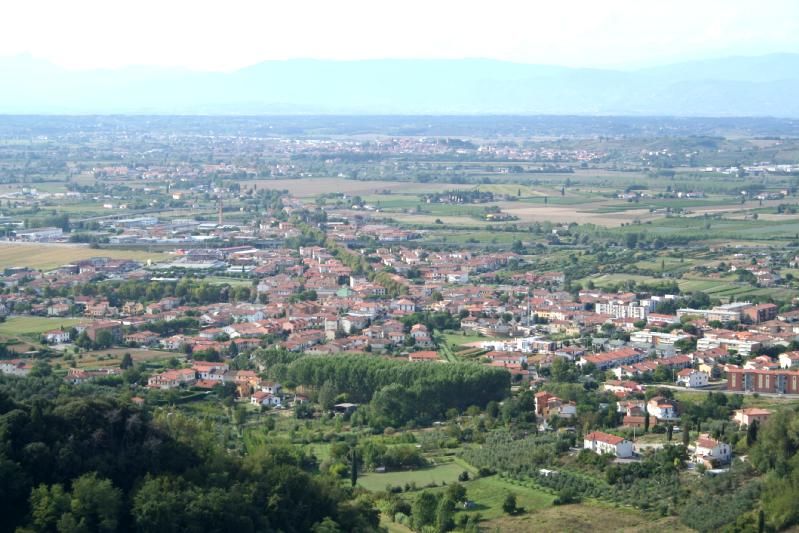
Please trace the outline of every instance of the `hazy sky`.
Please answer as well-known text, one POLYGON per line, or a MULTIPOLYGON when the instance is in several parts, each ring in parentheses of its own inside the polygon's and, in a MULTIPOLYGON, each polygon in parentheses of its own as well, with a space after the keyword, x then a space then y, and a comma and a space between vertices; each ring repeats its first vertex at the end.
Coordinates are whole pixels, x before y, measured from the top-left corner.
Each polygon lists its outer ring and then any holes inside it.
POLYGON ((205 70, 230 70, 269 59, 306 58, 347 59, 388 58, 449 58, 478 57, 575 66, 639 66, 697 58, 799 51, 799 0, 567 0, 547 1, 525 0, 337 0, 27 0, 4 2, 0 24, 0 56, 28 54, 71 68, 117 67, 134 64, 184 67, 205 70))

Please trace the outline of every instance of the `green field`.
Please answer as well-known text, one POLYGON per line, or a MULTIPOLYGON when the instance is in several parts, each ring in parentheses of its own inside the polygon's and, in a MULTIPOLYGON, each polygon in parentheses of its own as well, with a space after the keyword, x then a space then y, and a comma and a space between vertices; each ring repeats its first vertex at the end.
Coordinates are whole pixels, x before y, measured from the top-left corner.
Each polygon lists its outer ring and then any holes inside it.
POLYGON ((32 336, 37 337, 47 331, 62 328, 67 329, 81 322, 86 322, 86 319, 76 318, 55 318, 24 316, 18 317, 10 317, 0 324, 0 336, 8 337, 27 336, 32 336))
POLYGON ((548 507, 537 512, 524 514, 517 516, 504 516, 481 523, 484 531, 500 531, 504 533, 525 533, 532 532, 553 533, 590 531, 594 533, 615 533, 621 531, 629 533, 680 533, 693 531, 680 523, 676 517, 656 518, 630 508, 616 507, 596 502, 584 502, 586 503, 548 507))
POLYGON ((526 513, 532 513, 545 508, 551 506, 555 498, 550 494, 540 490, 510 483, 497 476, 490 476, 463 483, 467 490, 467 497, 476 504, 475 511, 480 512, 485 519, 490 520, 504 516, 502 505, 506 496, 512 493, 517 497, 517 506, 524 509, 526 513))
POLYGON ((1 243, 0 248, 0 268, 24 266, 35 269, 50 270, 71 262, 94 257, 109 257, 113 259, 129 259, 143 261, 150 259, 156 262, 163 261, 163 254, 156 252, 149 252, 142 250, 94 249, 86 245, 64 244, 21 244, 1 243))
POLYGON ((420 489, 426 485, 434 483, 438 485, 457 481, 458 477, 466 468, 453 462, 449 462, 422 469, 409 471, 378 473, 368 473, 358 478, 358 485, 370 491, 384 491, 388 485, 395 486, 403 486, 407 483, 414 483, 420 489))
POLYGON ((233 286, 252 286, 252 280, 239 278, 219 276, 207 276, 209 277, 202 278, 209 283, 214 284, 227 284, 233 286))
POLYGON ((441 339, 449 346, 455 345, 457 347, 471 343, 492 340, 492 338, 479 335, 465 335, 454 332, 447 332, 440 335, 441 339))

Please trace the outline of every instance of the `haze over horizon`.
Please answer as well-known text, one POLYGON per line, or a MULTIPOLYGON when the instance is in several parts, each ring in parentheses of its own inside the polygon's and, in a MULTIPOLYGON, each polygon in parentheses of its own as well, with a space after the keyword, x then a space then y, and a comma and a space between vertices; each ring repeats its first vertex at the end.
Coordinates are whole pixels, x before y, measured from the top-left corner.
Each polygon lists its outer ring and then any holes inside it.
POLYGON ((581 68, 639 68, 700 59, 799 52, 799 4, 790 0, 708 0, 701 2, 677 0, 665 4, 648 0, 615 0, 600 3, 583 0, 568 0, 555 4, 520 5, 512 0, 499 0, 488 6, 471 0, 409 1, 393 11, 364 0, 345 0, 338 3, 310 0, 283 3, 230 0, 221 10, 218 4, 183 0, 160 2, 153 0, 110 2, 99 0, 78 0, 68 3, 51 0, 37 0, 5 6, 3 30, 0 34, 0 58, 26 54, 69 69, 115 68, 136 65, 179 68, 203 71, 233 71, 268 60, 295 59, 352 60, 365 59, 449 59, 480 58, 581 68))
POLYGON ((333 3, 309 0, 287 3, 268 3, 233 0, 222 9, 217 5, 179 0, 167 2, 78 0, 70 3, 41 0, 7 6, 0 42, 0 113, 315 114, 592 114, 705 116, 799 116, 799 73, 799 3, 788 0, 674 1, 665 6, 651 1, 618 0, 602 3, 568 0, 555 5, 520 5, 510 0, 498 0, 489 7, 470 1, 406 2, 401 9, 390 10, 362 0, 333 3))

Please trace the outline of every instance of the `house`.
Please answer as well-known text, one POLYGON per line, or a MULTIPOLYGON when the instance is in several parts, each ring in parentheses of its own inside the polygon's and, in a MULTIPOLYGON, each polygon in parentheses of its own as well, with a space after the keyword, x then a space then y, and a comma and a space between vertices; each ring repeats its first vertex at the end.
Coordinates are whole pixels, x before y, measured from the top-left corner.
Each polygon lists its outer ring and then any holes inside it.
POLYGON ((413 352, 408 354, 408 360, 412 362, 437 361, 442 361, 439 357, 437 352, 433 351, 419 351, 413 352))
POLYGON ((712 438, 707 434, 700 435, 695 444, 694 456, 693 457, 694 462, 701 463, 711 467, 729 462, 731 455, 731 449, 729 444, 720 441, 712 438))
POLYGON ((258 385, 259 390, 276 396, 280 395, 282 391, 282 384, 272 381, 261 381, 258 385))
POLYGON ((536 393, 534 397, 536 414, 545 418, 556 416, 563 418, 571 418, 576 416, 576 404, 573 402, 567 402, 547 392, 543 392, 536 393))
POLYGON ((738 423, 740 427, 749 426, 756 421, 760 426, 767 420, 773 411, 759 408, 745 408, 734 411, 733 421, 738 423))
POLYGON ((415 324, 410 331, 410 335, 413 339, 415 344, 421 346, 432 346, 433 344, 432 340, 429 333, 428 328, 423 324, 415 324))
POLYGON ((197 375, 199 379, 212 381, 216 382, 220 382, 224 380, 225 374, 228 370, 228 365, 225 363, 210 362, 202 361, 194 361, 192 365, 192 369, 197 375))
POLYGON ((153 332, 144 330, 146 331, 130 333, 123 337, 124 344, 131 344, 137 346, 147 346, 155 344, 159 341, 159 335, 153 332))
POLYGON ((799 366, 799 352, 795 351, 790 352, 786 352, 779 355, 779 362, 780 368, 784 369, 788 369, 793 368, 799 366))
POLYGON ((85 330, 85 331, 89 339, 93 342, 97 342, 98 335, 103 332, 108 332, 110 335, 113 342, 117 342, 121 339, 122 331, 120 323, 112 321, 101 321, 90 324, 85 330))
POLYGON ((692 388, 703 387, 708 385, 709 376, 708 373, 702 371, 689 368, 687 368, 678 372, 676 381, 677 385, 684 386, 688 388, 692 388))
POLYGON ((769 303, 760 304, 747 308, 742 311, 742 317, 746 321, 754 324, 758 324, 764 322, 777 318, 778 308, 775 304, 769 303))
POLYGON ((66 343, 70 341, 70 332, 67 330, 63 330, 57 329, 46 332, 43 336, 45 341, 52 344, 57 344, 66 343))
POLYGON ((587 364, 593 364, 599 370, 606 370, 620 366, 627 365, 639 362, 644 358, 643 352, 630 347, 623 347, 614 351, 592 355, 586 355, 580 358, 577 364, 581 367, 587 364))
POLYGON ((134 316, 141 315, 145 313, 145 308, 142 303, 138 302, 129 301, 123 305, 121 310, 123 315, 134 316))
POLYGON ((180 369, 176 370, 168 370, 152 376, 148 379, 148 387, 152 388, 167 389, 176 388, 185 385, 189 385, 194 383, 196 379, 196 375, 194 369, 180 369))
POLYGON ((603 386, 603 390, 612 392, 618 395, 625 395, 635 393, 640 393, 644 391, 644 389, 642 385, 634 381, 611 380, 604 383, 603 386))
POLYGON ((595 431, 585 436, 584 441, 584 448, 599 454, 611 454, 620 458, 628 458, 633 456, 633 443, 621 437, 603 432, 595 431))
POLYGON ((12 359, 8 360, 0 360, 0 373, 7 375, 10 375, 23 377, 29 374, 33 366, 30 360, 16 359, 12 359))
POLYGON ((675 407, 672 401, 660 396, 655 396, 648 401, 646 409, 648 413, 653 417, 659 420, 673 420, 678 418, 675 407))
POLYGON ((71 309, 70 305, 66 303, 56 303, 51 305, 47 308, 47 312, 48 316, 66 316, 70 313, 71 309))
POLYGON ((257 391, 251 395, 250 400, 251 404, 256 406, 279 407, 281 404, 281 398, 270 393, 263 391, 257 391))

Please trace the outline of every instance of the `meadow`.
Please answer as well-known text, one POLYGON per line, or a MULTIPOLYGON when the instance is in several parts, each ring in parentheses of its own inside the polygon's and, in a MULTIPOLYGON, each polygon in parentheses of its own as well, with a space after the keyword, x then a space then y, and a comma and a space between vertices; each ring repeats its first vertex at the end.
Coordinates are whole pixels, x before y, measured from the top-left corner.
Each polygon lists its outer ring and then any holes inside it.
POLYGON ((33 337, 37 340, 42 333, 52 330, 62 328, 67 329, 81 322, 87 322, 87 319, 75 318, 53 318, 29 316, 14 316, 7 318, 4 322, 0 323, 0 336, 9 338, 22 336, 27 337, 33 337))
POLYGON ((151 259, 155 262, 163 259, 163 253, 140 250, 105 249, 94 249, 82 244, 28 243, 19 243, 1 242, 0 247, 0 268, 4 268, 24 266, 45 271, 53 269, 68 263, 93 257, 109 257, 113 259, 128 259, 140 261, 151 259))

